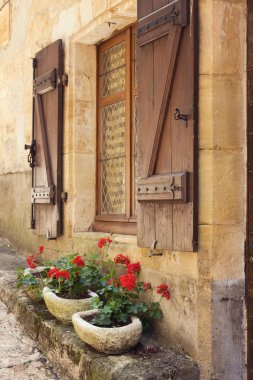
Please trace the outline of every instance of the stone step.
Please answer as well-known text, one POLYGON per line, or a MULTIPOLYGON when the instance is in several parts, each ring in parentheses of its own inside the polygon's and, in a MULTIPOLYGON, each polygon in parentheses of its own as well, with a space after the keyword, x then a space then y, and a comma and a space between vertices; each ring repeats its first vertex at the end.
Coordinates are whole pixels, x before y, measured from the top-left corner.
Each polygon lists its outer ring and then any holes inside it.
POLYGON ((107 355, 99 353, 86 344, 82 342, 76 334, 72 326, 67 326, 62 324, 49 314, 44 303, 36 304, 28 298, 24 290, 16 288, 16 275, 12 272, 0 272, 0 298, 15 315, 18 320, 23 326, 25 330, 34 340, 42 351, 48 358, 63 380, 153 380, 199 380, 199 370, 197 364, 190 358, 184 354, 154 344, 149 337, 144 335, 143 340, 139 346, 127 354, 121 355, 107 355))

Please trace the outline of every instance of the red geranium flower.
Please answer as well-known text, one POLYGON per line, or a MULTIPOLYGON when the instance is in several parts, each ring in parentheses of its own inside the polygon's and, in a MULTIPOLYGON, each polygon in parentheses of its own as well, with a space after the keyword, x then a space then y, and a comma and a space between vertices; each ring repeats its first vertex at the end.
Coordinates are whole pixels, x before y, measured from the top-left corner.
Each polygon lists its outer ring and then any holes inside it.
POLYGON ((148 282, 144 282, 143 285, 143 291, 145 292, 150 289, 151 289, 151 284, 148 282))
POLYGON ((55 275, 56 279, 62 278, 67 279, 71 278, 70 277, 70 275, 68 271, 66 270, 59 270, 55 275))
POLYGON ((98 242, 98 246, 99 248, 103 248, 103 246, 108 244, 109 246, 112 242, 112 241, 109 237, 107 238, 103 238, 105 237, 101 238, 98 242))
POLYGON ((40 246, 38 252, 40 254, 42 254, 44 249, 44 246, 40 246))
POLYGON ((28 265, 31 269, 34 269, 36 266, 37 261, 36 260, 34 255, 31 255, 27 257, 26 261, 28 265))
POLYGON ((141 269, 140 264, 140 262, 135 263, 129 264, 127 266, 127 273, 132 273, 134 272, 139 273, 141 269))
POLYGON ((114 262, 117 264, 122 264, 126 265, 130 264, 130 261, 128 257, 123 255, 124 254, 119 254, 114 258, 114 262))
POLYGON ((55 276, 57 272, 58 274, 59 270, 59 269, 55 267, 53 268, 51 268, 48 273, 47 276, 49 278, 55 276))
POLYGON ((161 294, 162 296, 163 297, 167 299, 168 301, 170 298, 170 293, 168 289, 168 285, 164 284, 160 284, 162 285, 157 286, 157 294, 161 294))
POLYGON ((136 283, 136 279, 134 275, 132 273, 128 273, 124 275, 122 275, 119 277, 120 285, 125 288, 126 288, 131 291, 134 289, 136 283))
POLYGON ((72 261, 72 263, 74 263, 79 267, 83 267, 85 266, 85 262, 81 256, 76 256, 72 261))

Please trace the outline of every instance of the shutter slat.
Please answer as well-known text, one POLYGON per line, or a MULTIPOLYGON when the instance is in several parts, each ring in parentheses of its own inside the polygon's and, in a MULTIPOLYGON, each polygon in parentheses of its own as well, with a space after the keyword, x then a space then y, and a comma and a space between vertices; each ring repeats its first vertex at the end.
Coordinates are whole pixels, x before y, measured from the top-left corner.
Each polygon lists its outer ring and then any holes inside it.
POLYGON ((195 82, 197 78, 196 65, 197 60, 194 55, 196 51, 195 42, 196 1, 180 0, 172 1, 156 0, 146 3, 141 0, 138 3, 138 16, 139 20, 137 40, 138 48, 138 61, 139 115, 140 121, 138 135, 138 189, 137 193, 138 207, 138 244, 142 247, 149 247, 156 240, 156 248, 183 251, 192 251, 197 249, 197 203, 196 199, 197 189, 197 161, 195 152, 197 148, 197 132, 195 116, 197 100, 195 82), (174 118, 176 109, 180 109, 180 115, 186 115, 188 120, 174 118), (171 178, 175 178, 177 191, 171 191, 171 178))
POLYGON ((147 157, 148 159, 144 162, 148 165, 144 167, 144 172, 141 174, 145 177, 149 177, 153 174, 156 161, 157 153, 161 136, 162 131, 167 115, 168 106, 172 90, 174 74, 177 60, 177 56, 182 32, 182 27, 177 27, 174 34, 174 38, 172 44, 172 48, 168 70, 162 101, 160 110, 159 115, 158 122, 154 122, 156 126, 154 129, 155 134, 153 138, 150 135, 149 143, 147 147, 147 157))
POLYGON ((63 85, 61 80, 63 73, 63 59, 62 40, 57 40, 40 51, 35 55, 36 65, 34 84, 35 113, 34 122, 34 138, 36 142, 36 150, 35 165, 33 169, 33 179, 31 199, 34 208, 35 230, 36 234, 45 236, 49 239, 55 238, 61 234, 62 228, 62 202, 61 198, 62 186, 62 140, 63 118, 63 85))
POLYGON ((37 94, 35 94, 35 100, 37 120, 41 131, 44 156, 46 170, 47 178, 47 184, 49 187, 54 185, 53 184, 50 155, 49 150, 48 144, 47 129, 45 123, 45 117, 44 117, 42 101, 41 96, 37 94))

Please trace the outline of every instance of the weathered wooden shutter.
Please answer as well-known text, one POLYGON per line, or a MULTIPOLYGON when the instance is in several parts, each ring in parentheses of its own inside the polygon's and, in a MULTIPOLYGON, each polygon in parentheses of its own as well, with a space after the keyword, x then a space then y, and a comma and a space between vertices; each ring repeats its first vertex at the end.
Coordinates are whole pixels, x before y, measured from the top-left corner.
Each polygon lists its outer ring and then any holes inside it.
POLYGON ((55 238, 61 234, 61 216, 62 168, 62 139, 63 117, 63 57, 62 40, 57 40, 37 53, 34 62, 34 81, 33 85, 34 91, 33 145, 32 152, 33 159, 31 159, 32 172, 32 189, 31 193, 32 213, 32 219, 31 224, 37 234, 46 236, 49 239, 55 238))
POLYGON ((138 48, 138 90, 140 126, 138 133, 138 173, 137 188, 138 210, 138 245, 142 247, 156 246, 156 248, 185 251, 197 250, 197 204, 196 200, 197 186, 197 159, 195 154, 197 147, 196 118, 197 101, 196 94, 196 57, 194 44, 196 32, 195 22, 197 1, 193 0, 138 0, 138 30, 137 34, 138 48))

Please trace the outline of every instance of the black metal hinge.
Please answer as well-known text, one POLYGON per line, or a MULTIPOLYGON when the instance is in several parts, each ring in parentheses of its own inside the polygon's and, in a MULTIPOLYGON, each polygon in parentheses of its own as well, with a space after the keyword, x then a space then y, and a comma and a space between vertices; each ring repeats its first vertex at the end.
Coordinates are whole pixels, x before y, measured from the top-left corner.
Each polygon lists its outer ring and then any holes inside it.
POLYGON ((61 77, 58 77, 58 84, 62 85, 63 86, 68 86, 68 76, 65 72, 61 77))
POLYGON ((64 202, 66 202, 68 198, 68 193, 66 192, 61 192, 61 200, 64 202))

